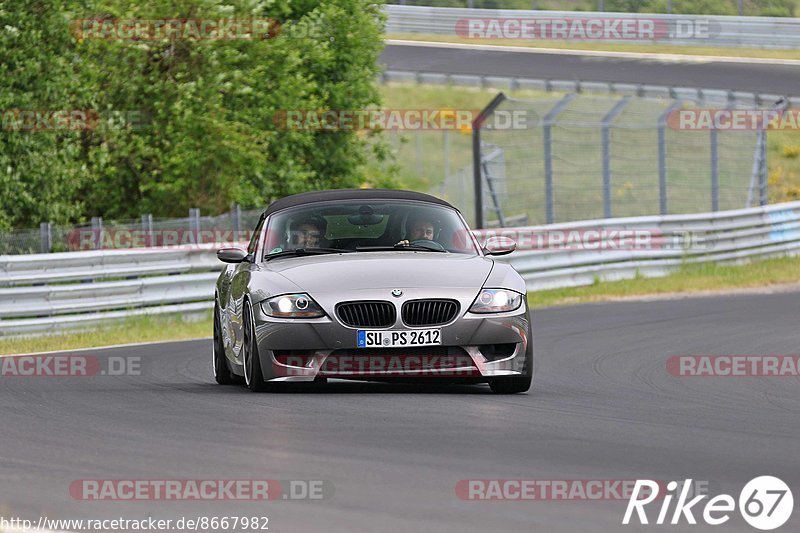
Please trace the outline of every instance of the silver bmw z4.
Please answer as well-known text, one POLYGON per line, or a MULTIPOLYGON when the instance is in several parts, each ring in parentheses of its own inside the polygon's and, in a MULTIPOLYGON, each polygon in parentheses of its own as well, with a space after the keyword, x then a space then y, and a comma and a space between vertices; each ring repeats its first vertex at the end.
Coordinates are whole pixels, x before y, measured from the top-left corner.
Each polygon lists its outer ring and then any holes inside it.
POLYGON ((446 383, 488 383, 493 392, 505 394, 524 392, 530 388, 534 372, 533 340, 524 279, 509 265, 492 259, 515 250, 514 242, 497 236, 480 245, 458 210, 445 201, 429 195, 407 191, 360 189, 311 192, 286 197, 272 203, 259 219, 248 248, 222 248, 216 254, 227 265, 216 282, 214 314, 213 367, 216 381, 222 385, 244 381, 252 391, 278 391, 284 382, 324 382, 329 378, 374 381, 402 381, 446 383))

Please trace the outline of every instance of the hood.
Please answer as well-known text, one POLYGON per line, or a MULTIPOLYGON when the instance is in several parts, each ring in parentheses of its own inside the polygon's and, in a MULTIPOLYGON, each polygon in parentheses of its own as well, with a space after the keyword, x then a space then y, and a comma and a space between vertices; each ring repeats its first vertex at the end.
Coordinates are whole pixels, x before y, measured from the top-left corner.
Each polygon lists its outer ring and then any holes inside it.
POLYGON ((276 272, 295 284, 304 291, 315 292, 380 288, 480 288, 492 270, 493 262, 483 257, 458 254, 447 255, 431 252, 361 252, 346 254, 277 259, 263 264, 262 268, 276 272))

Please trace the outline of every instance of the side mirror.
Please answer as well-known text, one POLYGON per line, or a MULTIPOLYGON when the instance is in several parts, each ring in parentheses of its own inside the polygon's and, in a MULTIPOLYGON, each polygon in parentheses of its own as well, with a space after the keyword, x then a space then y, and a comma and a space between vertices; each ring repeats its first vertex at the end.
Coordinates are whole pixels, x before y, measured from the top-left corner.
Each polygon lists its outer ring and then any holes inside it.
POLYGON ((219 260, 226 263, 240 263, 244 261, 248 258, 248 253, 246 250, 236 247, 231 247, 227 248, 223 248, 218 250, 216 255, 219 260))
POLYGON ((483 251, 486 255, 495 256, 500 256, 509 254, 516 250, 517 245, 515 241, 507 237, 499 236, 495 236, 487 239, 482 246, 483 251))

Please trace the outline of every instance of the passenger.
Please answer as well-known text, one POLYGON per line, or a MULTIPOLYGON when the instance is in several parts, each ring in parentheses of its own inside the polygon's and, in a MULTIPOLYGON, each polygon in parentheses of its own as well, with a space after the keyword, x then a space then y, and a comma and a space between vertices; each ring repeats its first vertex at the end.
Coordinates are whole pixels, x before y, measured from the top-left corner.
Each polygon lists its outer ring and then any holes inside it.
POLYGON ((311 248, 322 246, 327 227, 327 224, 324 218, 314 215, 297 220, 292 222, 290 226, 290 239, 288 249, 311 248))

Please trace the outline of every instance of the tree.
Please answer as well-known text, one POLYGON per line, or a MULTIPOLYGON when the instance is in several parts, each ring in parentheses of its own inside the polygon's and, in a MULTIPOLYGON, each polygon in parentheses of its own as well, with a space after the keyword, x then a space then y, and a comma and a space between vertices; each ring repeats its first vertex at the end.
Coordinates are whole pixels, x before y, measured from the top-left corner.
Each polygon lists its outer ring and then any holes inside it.
POLYGON ((74 45, 64 23, 63 12, 58 5, 51 6, 36 2, 13 1, 0 3, 0 159, 0 229, 49 220, 61 222, 76 218, 83 207, 75 194, 85 171, 80 160, 79 141, 83 134, 78 131, 47 131, 48 111, 66 111, 79 108, 81 93, 73 63, 74 45))
POLYGON ((48 7, 46 18, 27 13, 38 2, 21 2, 7 18, 23 20, 26 25, 20 32, 25 38, 14 41, 4 32, 0 62, 13 68, 16 63, 37 63, 23 79, 4 76, 0 100, 7 105, 94 110, 99 118, 89 131, 11 136, 13 143, 0 149, 0 160, 29 161, 13 181, 0 182, 0 213, 8 213, 24 192, 23 182, 34 191, 51 190, 63 206, 59 207, 31 193, 29 210, 5 216, 6 225, 32 225, 48 218, 61 222, 99 215, 109 218, 133 218, 146 211, 158 216, 184 216, 189 206, 213 213, 227 210, 234 201, 246 206, 261 206, 277 196, 317 188, 359 186, 373 146, 360 132, 285 131, 275 126, 275 114, 296 109, 360 109, 380 103, 374 83, 382 43, 380 10, 367 0, 341 0, 280 2, 241 0, 225 3, 218 0, 157 0, 145 3, 122 0, 90 0, 48 7), (205 21, 236 20, 240 24, 268 19, 278 21, 267 36, 252 39, 160 38, 121 38, 120 21, 162 19, 205 21))

